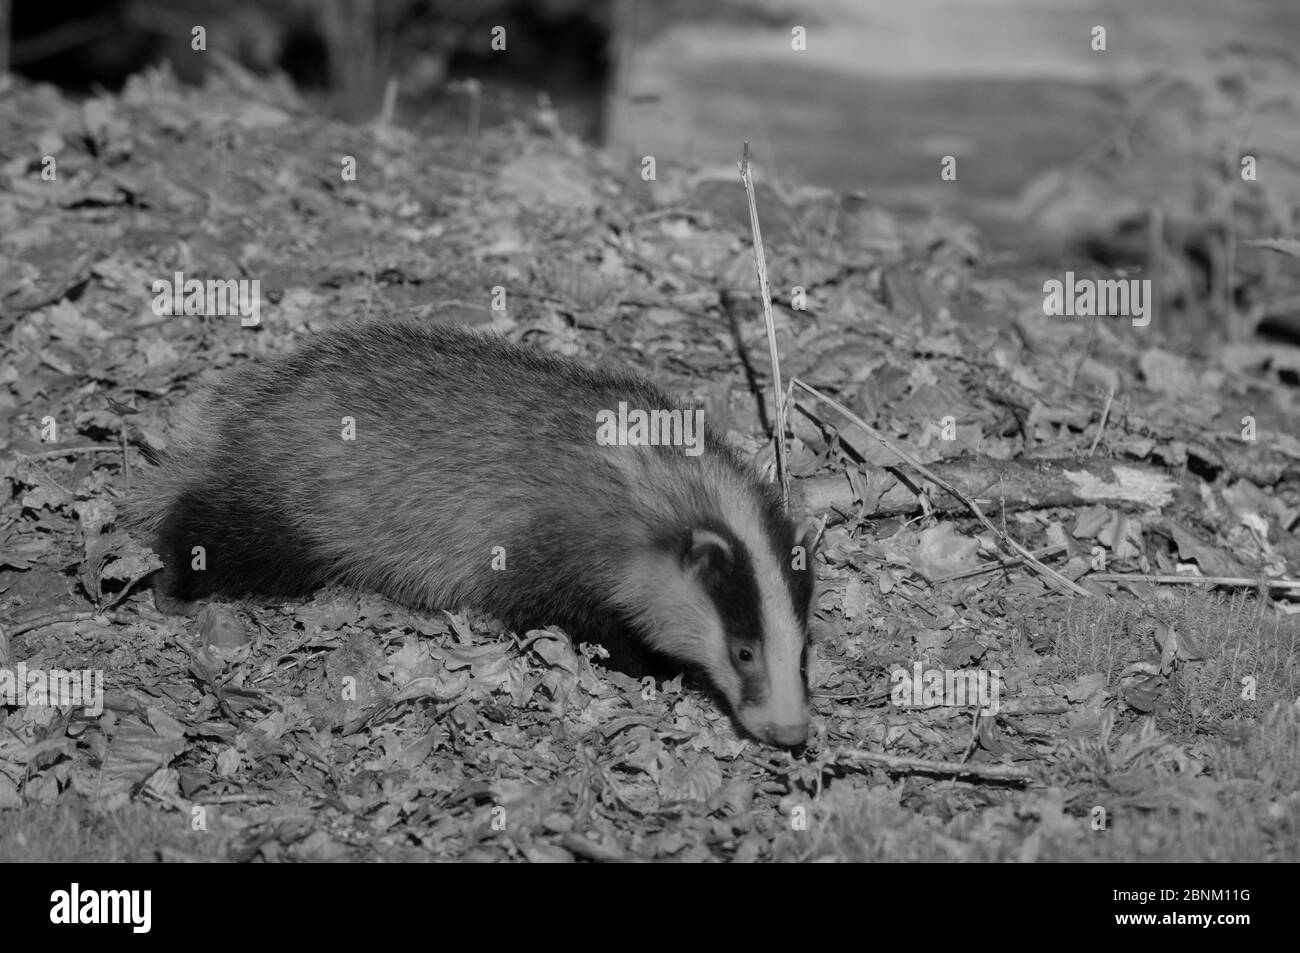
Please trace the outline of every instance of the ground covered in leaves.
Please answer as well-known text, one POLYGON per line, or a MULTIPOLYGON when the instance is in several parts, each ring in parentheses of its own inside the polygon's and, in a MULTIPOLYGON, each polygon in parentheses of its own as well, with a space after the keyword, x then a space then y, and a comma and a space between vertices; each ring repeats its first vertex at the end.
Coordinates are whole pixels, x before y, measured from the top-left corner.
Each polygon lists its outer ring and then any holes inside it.
POLYGON ((289 348, 296 337, 356 315, 395 315, 482 326, 567 354, 620 358, 704 405, 711 423, 769 468, 772 410, 744 192, 735 171, 658 167, 655 180, 558 132, 545 114, 472 140, 323 122, 281 90, 231 70, 202 91, 183 90, 165 73, 146 73, 116 95, 73 103, 49 88, 13 85, 0 112, 0 486, 0 668, 102 670, 105 710, 0 703, 0 859, 1053 860, 1300 859, 1300 629, 1285 590, 1091 579, 1099 573, 1294 579, 1300 572, 1300 450, 1295 353, 1245 342, 1200 353, 1128 323, 1044 317, 1041 284, 999 274, 976 232, 958 222, 900 220, 861 201, 761 180, 758 192, 784 372, 832 396, 924 462, 1107 458, 1167 476, 1170 491, 1142 506, 1102 497, 1047 509, 993 481, 967 487, 999 526, 1087 594, 1072 593, 1000 552, 994 534, 949 497, 924 482, 828 406, 799 398, 790 418, 790 471, 822 524, 812 677, 817 736, 804 752, 777 752, 743 740, 697 684, 636 682, 553 629, 509 634, 486 619, 412 612, 369 594, 327 589, 306 603, 211 605, 196 620, 158 613, 143 578, 157 562, 119 527, 121 504, 166 439, 169 415, 203 374, 289 348), (174 275, 261 280, 262 319, 158 317, 152 282, 174 275), (898 705, 898 676, 916 664, 945 673, 998 672, 998 709, 920 698, 898 705), (902 488, 912 513, 892 513, 881 502, 902 488))

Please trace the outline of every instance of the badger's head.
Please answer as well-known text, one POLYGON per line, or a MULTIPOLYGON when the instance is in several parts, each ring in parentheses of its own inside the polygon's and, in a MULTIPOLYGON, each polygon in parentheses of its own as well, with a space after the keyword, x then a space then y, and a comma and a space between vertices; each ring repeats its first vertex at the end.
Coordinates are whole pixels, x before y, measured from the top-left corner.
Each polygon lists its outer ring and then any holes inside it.
POLYGON ((804 744, 810 731, 807 692, 808 626, 813 590, 812 533, 801 539, 778 503, 764 496, 750 506, 728 505, 716 516, 693 519, 658 538, 652 552, 635 562, 634 577, 624 583, 624 605, 632 610, 651 648, 702 671, 726 700, 736 721, 749 735, 773 745, 792 747, 804 744))

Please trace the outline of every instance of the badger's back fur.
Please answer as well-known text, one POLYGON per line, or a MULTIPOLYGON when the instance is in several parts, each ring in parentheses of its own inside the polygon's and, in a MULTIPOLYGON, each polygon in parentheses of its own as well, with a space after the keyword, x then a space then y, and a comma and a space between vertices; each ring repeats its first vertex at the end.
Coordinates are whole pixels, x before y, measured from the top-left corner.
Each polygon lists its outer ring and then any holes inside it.
POLYGON ((749 731, 776 743, 799 743, 808 730, 802 664, 811 587, 810 571, 791 567, 799 541, 774 492, 706 428, 702 453, 691 457, 679 446, 602 446, 596 441, 598 413, 626 406, 648 410, 682 407, 643 379, 619 368, 593 368, 483 334, 413 324, 369 322, 318 333, 293 354, 231 372, 195 400, 139 513, 165 565, 160 581, 168 596, 184 602, 213 595, 298 595, 329 581, 376 590, 410 606, 479 609, 518 629, 555 622, 578 637, 607 640, 629 632, 657 651, 703 669, 749 731))

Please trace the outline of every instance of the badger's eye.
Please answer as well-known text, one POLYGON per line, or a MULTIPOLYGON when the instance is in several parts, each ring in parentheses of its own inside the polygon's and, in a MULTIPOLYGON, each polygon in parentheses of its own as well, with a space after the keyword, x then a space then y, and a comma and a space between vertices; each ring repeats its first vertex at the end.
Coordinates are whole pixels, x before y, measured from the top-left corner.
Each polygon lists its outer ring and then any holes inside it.
POLYGON ((737 656, 740 662, 748 664, 754 660, 753 652, 747 648, 743 648, 738 651, 737 656))

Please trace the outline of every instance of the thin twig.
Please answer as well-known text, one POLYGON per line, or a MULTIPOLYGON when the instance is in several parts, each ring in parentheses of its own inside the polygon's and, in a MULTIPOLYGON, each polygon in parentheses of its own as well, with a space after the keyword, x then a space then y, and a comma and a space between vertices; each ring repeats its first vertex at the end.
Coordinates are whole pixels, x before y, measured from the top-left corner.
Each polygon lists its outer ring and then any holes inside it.
POLYGON ((749 141, 745 140, 742 160, 738 165, 747 196, 750 214, 758 281, 768 336, 776 423, 776 462, 778 479, 781 487, 783 505, 788 509, 789 495, 789 477, 786 462, 785 436, 786 430, 786 415, 770 288, 756 204, 752 173, 749 158, 749 141))
POLYGON ((1278 589, 1300 590, 1300 580, 1286 579, 1255 579, 1244 577, 1203 576, 1183 575, 1152 575, 1109 573, 1088 575, 1089 580, 1109 582, 1140 582, 1152 584, 1183 584, 1278 589))
POLYGON ((385 85, 380 114, 377 121, 378 126, 391 126, 393 122, 399 87, 398 77, 390 76, 385 85))
POLYGON ((1086 589, 1039 561, 1032 553, 1001 530, 986 516, 976 502, 948 481, 937 475, 912 455, 898 447, 884 435, 843 405, 797 378, 793 378, 799 387, 817 399, 822 401, 843 415, 926 478, 959 500, 1008 548, 1019 555, 1040 573, 1064 588, 1079 595, 1092 596, 1086 589))
POLYGON ((123 472, 125 485, 128 490, 131 488, 131 471, 129 461, 127 436, 126 432, 127 422, 124 420, 119 430, 120 446, 122 457, 123 472))
POLYGON ((839 702, 865 699, 864 707, 869 707, 890 700, 893 693, 892 689, 850 693, 844 693, 838 694, 821 691, 810 691, 809 696, 839 702))
POLYGON ((1073 390, 1076 380, 1084 365, 1089 358, 1092 344, 1100 319, 1094 315, 1088 325, 1088 332, 1078 360, 1070 373, 1066 383, 1067 390, 1073 390))
POLYGON ((1002 764, 979 764, 966 762, 929 760, 855 749, 844 749, 835 752, 835 758, 868 763, 891 770, 950 775, 988 780, 1006 780, 1029 781, 1034 779, 1035 774, 1027 768, 1002 764))
POLYGON ((115 452, 124 452, 124 447, 113 445, 76 445, 51 450, 32 453, 19 450, 14 451, 16 457, 23 460, 34 461, 50 460, 87 453, 115 452))
POLYGON ((102 616, 109 621, 120 624, 124 624, 126 620, 101 610, 50 613, 18 620, 8 632, 8 637, 12 639, 35 630, 62 623, 88 621, 102 616))
POLYGON ((839 217, 840 209, 843 203, 843 196, 840 196, 831 210, 824 238, 821 254, 823 258, 829 257, 839 217))
POLYGON ((270 792, 254 792, 252 793, 235 793, 205 797, 197 803, 203 806, 216 806, 228 804, 265 802, 277 800, 277 796, 270 792))
POLYGON ((1092 457, 1095 453, 1104 430, 1112 404, 1115 393, 1115 387, 1113 383, 1109 388, 1106 400, 1096 434, 1088 455, 1092 457))
MULTIPOLYGON (((1018 565, 1024 562, 1023 556, 1016 555, 981 564, 972 568, 966 569, 933 579, 932 584, 936 585, 983 574, 1018 565)), ((1031 554, 1037 558, 1043 558, 1054 555, 1067 549, 1064 544, 1058 544, 1035 551, 1031 554)))

